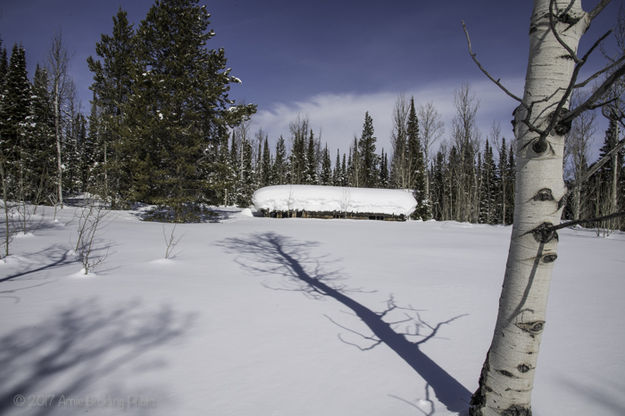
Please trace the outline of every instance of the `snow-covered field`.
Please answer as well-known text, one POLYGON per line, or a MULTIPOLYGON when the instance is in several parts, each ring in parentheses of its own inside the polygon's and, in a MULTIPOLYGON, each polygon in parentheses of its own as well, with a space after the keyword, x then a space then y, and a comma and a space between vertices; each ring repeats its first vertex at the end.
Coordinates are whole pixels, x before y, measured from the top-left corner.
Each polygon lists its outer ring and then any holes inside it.
MULTIPOLYGON (((93 277, 80 276, 81 265, 68 252, 74 246, 77 222, 74 208, 65 208, 53 223, 51 208, 33 218, 32 233, 15 237, 12 247, 13 255, 0 268, 0 414, 19 415, 130 414, 137 415, 390 415, 455 414, 476 386, 493 328, 511 228, 444 222, 388 222, 252 218, 248 212, 228 212, 219 223, 177 225, 175 233, 181 237, 174 260, 164 260, 163 226, 169 232, 172 226, 140 221, 134 212, 116 212, 107 217, 97 241, 98 254, 109 253, 93 277), (430 329, 445 321, 432 338, 430 329), (405 341, 400 332, 417 333, 405 341), (397 322, 391 331, 383 322, 397 322)), ((625 415, 625 306, 625 234, 600 239, 588 230, 566 230, 560 233, 560 244, 536 380, 533 404, 535 415, 625 415)))

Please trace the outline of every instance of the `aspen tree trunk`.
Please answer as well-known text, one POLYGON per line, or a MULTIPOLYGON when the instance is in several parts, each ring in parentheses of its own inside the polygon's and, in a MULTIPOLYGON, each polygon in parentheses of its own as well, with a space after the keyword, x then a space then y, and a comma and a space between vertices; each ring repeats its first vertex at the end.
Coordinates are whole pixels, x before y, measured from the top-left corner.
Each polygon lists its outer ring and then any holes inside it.
MULTIPOLYGON (((549 125, 558 102, 562 99, 572 77, 574 62, 569 53, 556 38, 550 28, 550 0, 535 0, 530 27, 530 48, 523 102, 514 112, 517 158, 514 217, 514 223, 494 335, 480 376, 479 387, 471 399, 470 416, 531 416, 531 395, 540 341, 546 319, 547 300, 553 265, 556 258, 557 235, 553 232, 540 232, 542 226, 560 223, 562 208, 558 208, 558 202, 565 193, 563 173, 564 131, 556 127, 546 138, 546 143, 538 140, 540 135, 527 125, 543 130, 549 125)), ((581 37, 590 24, 590 16, 582 10, 581 0, 555 0, 553 6, 556 31, 572 51, 576 51, 581 37)))
POLYGON ((58 79, 55 77, 54 86, 54 100, 55 134, 57 157, 57 199, 62 209, 63 207, 63 203, 62 170, 62 154, 60 124, 60 88, 58 79))
MULTIPOLYGON (((617 212, 618 208, 618 185, 619 169, 620 167, 618 163, 618 152, 612 156, 612 173, 610 195, 610 204, 609 213, 617 212)), ((612 220, 607 224, 607 228, 614 230, 618 230, 618 224, 619 220, 617 218, 612 220)), ((617 144, 619 140, 619 128, 618 123, 615 123, 615 127, 616 131, 614 133, 617 144)))

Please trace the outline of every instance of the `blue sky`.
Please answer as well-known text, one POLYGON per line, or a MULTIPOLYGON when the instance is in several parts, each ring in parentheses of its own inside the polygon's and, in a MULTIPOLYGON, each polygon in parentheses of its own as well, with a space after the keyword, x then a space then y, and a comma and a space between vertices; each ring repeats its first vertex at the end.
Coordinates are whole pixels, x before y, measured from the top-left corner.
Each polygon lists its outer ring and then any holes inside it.
MULTIPOLYGON (((393 105, 399 94, 415 97, 416 104, 432 101, 447 123, 453 116, 453 93, 464 83, 468 83, 481 104, 478 116, 480 131, 486 137, 493 121, 500 122, 504 136, 511 137, 509 120, 515 103, 487 81, 475 66, 468 55, 460 20, 467 22, 475 52, 491 72, 521 96, 528 51, 528 29, 532 6, 531 1, 473 0, 424 1, 414 0, 361 1, 349 0, 288 1, 284 0, 218 0, 202 2, 212 14, 211 26, 216 33, 209 46, 213 48, 224 47, 234 74, 243 80, 243 84, 232 88, 231 97, 260 106, 251 129, 263 128, 273 141, 280 134, 288 135, 288 124, 299 115, 309 118, 311 125, 333 149, 339 147, 344 150, 361 130, 365 111, 372 113, 379 147, 389 148, 393 105)), ((25 46, 31 75, 37 62, 44 64, 53 33, 62 31, 64 41, 72 56, 70 70, 85 112, 89 109, 91 74, 87 69, 86 58, 95 54, 95 44, 103 33, 111 33, 112 17, 120 6, 128 12, 130 22, 137 26, 152 4, 153 0, 0 0, 0 34, 8 50, 17 41, 25 46)), ((614 1, 592 28, 596 32, 607 29, 618 10, 619 1, 614 1)), ((584 1, 586 9, 595 5, 597 1, 584 1)))

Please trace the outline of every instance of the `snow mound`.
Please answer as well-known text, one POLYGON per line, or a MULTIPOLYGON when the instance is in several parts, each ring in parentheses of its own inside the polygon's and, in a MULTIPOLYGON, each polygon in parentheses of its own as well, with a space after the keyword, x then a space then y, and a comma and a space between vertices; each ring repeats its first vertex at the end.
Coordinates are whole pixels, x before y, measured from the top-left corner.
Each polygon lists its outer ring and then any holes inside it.
POLYGON ((254 216, 252 210, 249 208, 243 208, 245 209, 241 210, 240 215, 244 217, 252 217, 254 216))
POLYGON ((160 258, 158 259, 153 260, 149 263, 156 265, 172 265, 176 262, 171 258, 160 258))
POLYGON ((410 190, 402 189, 382 189, 326 186, 314 185, 278 185, 261 188, 255 192, 252 199, 256 210, 285 211, 333 212, 364 213, 375 213, 391 215, 401 215, 408 216, 415 210, 417 203, 410 190))
POLYGON ((15 234, 15 238, 20 238, 18 239, 26 238, 30 238, 34 237, 34 234, 31 232, 25 232, 21 231, 15 234))
POLYGON ((95 272, 91 271, 89 273, 85 273, 85 269, 83 268, 79 271, 69 276, 72 278, 83 279, 87 279, 94 278, 97 276, 95 272))

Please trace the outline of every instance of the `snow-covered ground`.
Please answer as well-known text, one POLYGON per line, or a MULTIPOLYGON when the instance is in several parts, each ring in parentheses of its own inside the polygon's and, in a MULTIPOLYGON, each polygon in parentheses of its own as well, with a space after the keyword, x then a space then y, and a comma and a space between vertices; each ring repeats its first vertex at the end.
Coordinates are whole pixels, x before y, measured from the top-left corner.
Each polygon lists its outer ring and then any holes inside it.
MULTIPOLYGON (((65 208, 53 223, 51 209, 33 218, 32 234, 13 239, 12 256, 0 266, 0 414, 18 415, 130 414, 171 415, 453 415, 475 388, 493 329, 511 228, 444 222, 389 222, 253 218, 247 212, 228 211, 220 223, 178 225, 175 234, 181 237, 175 259, 164 260, 163 226, 169 232, 172 226, 140 221, 134 212, 116 212, 107 217, 97 241, 97 253, 109 255, 90 278, 77 274, 82 267, 72 255, 77 223, 73 208, 65 208), (434 337, 426 338, 437 324, 444 322, 434 337), (397 322, 392 333, 381 321, 397 322), (395 333, 417 333, 406 341, 395 333), (374 314, 395 305, 386 315, 374 314)), ((625 306, 625 234, 600 239, 588 230, 562 231, 533 399, 535 415, 625 415, 625 306)))
POLYGON ((278 211, 295 211, 357 213, 375 213, 408 217, 413 213, 417 205, 412 191, 408 189, 390 189, 346 187, 313 185, 274 185, 258 189, 253 196, 254 204, 257 210, 278 211))

